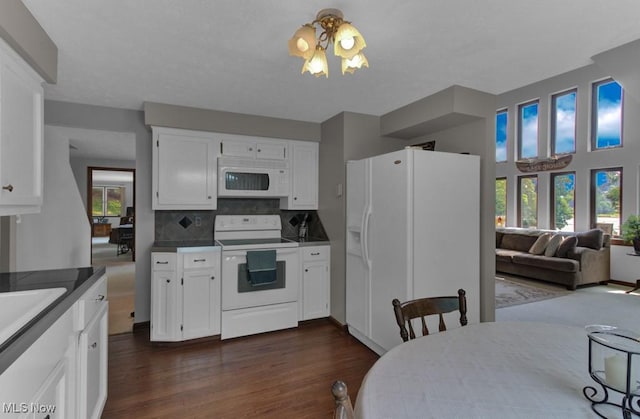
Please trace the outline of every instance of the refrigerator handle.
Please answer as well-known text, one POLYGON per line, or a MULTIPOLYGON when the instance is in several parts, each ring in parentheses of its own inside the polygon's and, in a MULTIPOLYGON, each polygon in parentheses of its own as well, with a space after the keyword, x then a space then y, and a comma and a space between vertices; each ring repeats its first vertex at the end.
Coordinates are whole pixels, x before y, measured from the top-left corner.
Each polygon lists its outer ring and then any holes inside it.
POLYGON ((370 218, 372 213, 370 207, 368 207, 365 214, 364 220, 364 224, 362 230, 362 236, 363 256, 367 266, 370 271, 371 268, 371 262, 369 256, 369 243, 368 234, 370 218))

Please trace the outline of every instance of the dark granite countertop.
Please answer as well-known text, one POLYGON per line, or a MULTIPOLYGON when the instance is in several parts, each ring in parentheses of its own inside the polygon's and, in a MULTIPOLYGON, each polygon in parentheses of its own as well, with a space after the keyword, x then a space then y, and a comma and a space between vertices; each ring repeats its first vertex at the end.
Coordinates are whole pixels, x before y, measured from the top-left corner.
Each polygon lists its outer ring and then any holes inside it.
POLYGON ((151 249, 152 252, 178 252, 178 249, 185 248, 191 248, 192 251, 197 250, 196 248, 202 248, 202 251, 212 250, 211 247, 219 247, 219 244, 214 240, 184 240, 170 241, 165 240, 161 241, 155 241, 151 249))
POLYGON ((97 281, 106 272, 105 267, 85 267, 77 268, 5 273, 0 273, 0 293, 53 288, 66 288, 66 292, 38 314, 4 342, 0 344, 0 375, 7 368, 28 348, 97 281))

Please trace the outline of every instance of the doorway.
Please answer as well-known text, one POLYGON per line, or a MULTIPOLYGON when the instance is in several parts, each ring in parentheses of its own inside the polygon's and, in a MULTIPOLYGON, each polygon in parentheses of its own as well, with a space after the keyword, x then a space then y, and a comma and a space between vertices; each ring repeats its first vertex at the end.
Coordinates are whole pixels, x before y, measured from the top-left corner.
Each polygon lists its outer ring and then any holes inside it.
POLYGON ((132 331, 134 318, 135 280, 135 169, 127 168, 88 166, 87 171, 87 213, 91 227, 91 266, 105 266, 107 277, 109 308, 109 334, 127 333, 132 331))

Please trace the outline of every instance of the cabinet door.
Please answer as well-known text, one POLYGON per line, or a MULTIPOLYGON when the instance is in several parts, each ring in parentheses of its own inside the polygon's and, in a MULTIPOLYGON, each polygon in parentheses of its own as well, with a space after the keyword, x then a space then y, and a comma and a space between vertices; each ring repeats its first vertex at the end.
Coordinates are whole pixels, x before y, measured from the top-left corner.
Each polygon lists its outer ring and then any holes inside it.
POLYGON ((108 302, 104 302, 103 306, 90 322, 85 330, 80 334, 78 355, 79 359, 78 374, 79 372, 78 417, 90 419, 100 419, 107 397, 107 368, 108 346, 108 302))
POLYGON ((181 313, 179 310, 178 287, 178 281, 176 277, 176 271, 154 271, 152 275, 151 321, 151 341, 173 341, 180 340, 180 321, 179 317, 181 313))
POLYGON ((283 160, 286 158, 286 151, 287 147, 286 143, 282 142, 274 142, 258 141, 256 145, 256 158, 260 159, 283 160))
POLYGON ((0 49, 0 204, 3 208, 2 215, 39 211, 39 207, 42 203, 43 163, 43 89, 38 80, 32 75, 27 65, 4 48, 7 44, 2 43, 0 49), (4 206, 32 206, 31 210, 9 210, 4 206))
POLYGON ((220 326, 220 281, 219 277, 214 270, 200 270, 196 271, 185 271, 183 281, 183 326, 182 339, 190 339, 219 334, 220 326))
POLYGON ((256 146, 255 142, 246 141, 233 139, 234 140, 223 140, 222 145, 222 155, 225 156, 238 157, 255 158, 256 154, 256 146))
POLYGON ((290 195, 287 199, 283 199, 284 203, 283 208, 288 209, 318 209, 318 143, 300 142, 297 141, 292 143, 291 150, 291 191, 290 195))
POLYGON ((210 138, 176 134, 158 131, 154 147, 154 172, 155 180, 153 202, 153 209, 217 209, 217 163, 216 158, 219 141, 210 138))
POLYGON ((43 384, 35 398, 30 404, 31 411, 34 415, 28 417, 36 419, 66 419, 71 415, 66 406, 67 377, 67 368, 66 359, 62 359, 58 364, 54 370, 43 384))
POLYGON ((325 317, 329 316, 329 279, 328 266, 327 262, 303 263, 303 320, 325 317))

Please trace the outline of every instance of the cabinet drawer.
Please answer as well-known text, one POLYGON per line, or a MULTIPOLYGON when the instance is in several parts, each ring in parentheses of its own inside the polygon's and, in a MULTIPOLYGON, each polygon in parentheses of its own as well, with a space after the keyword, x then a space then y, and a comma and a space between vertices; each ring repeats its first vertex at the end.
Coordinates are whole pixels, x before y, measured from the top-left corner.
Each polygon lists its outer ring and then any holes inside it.
POLYGON ((174 271, 176 268, 176 253, 152 253, 152 271, 174 271))
POLYGON ((183 264, 184 270, 192 269, 209 268, 217 266, 220 255, 219 253, 210 253, 189 253, 184 255, 183 264))
POLYGON ((74 321, 74 326, 75 330, 83 330, 87 324, 104 304, 107 299, 107 278, 105 274, 78 300, 75 306, 76 308, 76 313, 74 321))
POLYGON ((303 261, 327 260, 329 256, 329 246, 320 246, 316 247, 306 247, 302 248, 302 255, 303 261))

